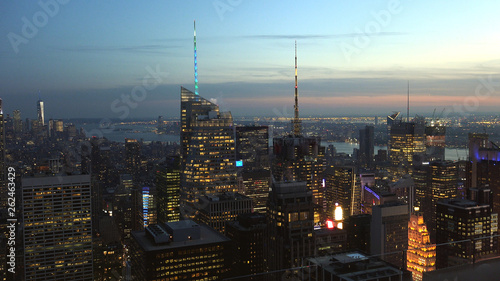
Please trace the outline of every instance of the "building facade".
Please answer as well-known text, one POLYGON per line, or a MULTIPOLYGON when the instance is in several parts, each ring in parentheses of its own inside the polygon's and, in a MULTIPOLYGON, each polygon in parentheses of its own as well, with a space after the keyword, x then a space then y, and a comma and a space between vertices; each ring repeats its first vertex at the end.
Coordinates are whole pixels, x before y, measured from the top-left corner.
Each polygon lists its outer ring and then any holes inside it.
POLYGON ((22 178, 22 185, 23 215, 24 227, 23 231, 25 254, 24 272, 25 280, 93 280, 92 228, 91 219, 91 187, 89 175, 77 175, 73 176, 60 176, 33 178, 22 178))

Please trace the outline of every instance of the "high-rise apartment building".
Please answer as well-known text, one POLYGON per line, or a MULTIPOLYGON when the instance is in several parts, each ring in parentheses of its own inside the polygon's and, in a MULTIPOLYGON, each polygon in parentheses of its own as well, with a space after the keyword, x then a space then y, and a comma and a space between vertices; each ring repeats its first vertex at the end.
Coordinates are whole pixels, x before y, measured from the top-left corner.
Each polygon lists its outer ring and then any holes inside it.
POLYGON ((412 214, 408 223, 408 240, 407 263, 407 269, 412 272, 412 281, 422 281, 422 273, 435 270, 436 254, 436 244, 431 244, 430 235, 423 218, 422 214, 412 214))
POLYGON ((26 178, 22 178, 22 204, 23 210, 22 215, 24 223, 23 233, 24 239, 24 274, 25 280, 93 280, 92 230, 91 219, 91 187, 89 175, 74 175, 72 176, 61 176, 26 178))
POLYGON ((220 112, 217 105, 186 89, 181 87, 181 206, 186 217, 195 217, 199 197, 203 195, 228 191, 237 192, 236 172, 234 130, 231 112, 220 112))
POLYGON ((177 156, 174 156, 165 158, 165 161, 158 166, 156 172, 156 179, 158 222, 163 223, 178 221, 181 217, 180 210, 180 158, 177 156))

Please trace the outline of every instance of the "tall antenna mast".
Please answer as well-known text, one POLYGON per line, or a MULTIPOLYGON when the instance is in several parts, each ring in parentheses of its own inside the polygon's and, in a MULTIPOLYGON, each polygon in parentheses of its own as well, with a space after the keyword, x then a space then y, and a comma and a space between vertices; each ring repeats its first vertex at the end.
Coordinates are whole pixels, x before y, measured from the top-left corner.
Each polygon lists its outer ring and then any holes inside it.
POLYGON ((194 69, 195 87, 195 95, 199 96, 198 89, 198 80, 197 63, 197 55, 196 38, 196 25, 194 20, 194 69))
POLYGON ((298 99, 298 87, 297 68, 297 43, 295 40, 295 99, 294 114, 293 127, 294 135, 296 136, 300 136, 301 134, 301 129, 299 116, 298 99))
POLYGON ((409 85, 409 81, 408 79, 407 95, 407 123, 409 123, 409 119, 410 105, 410 101, 409 103, 410 98, 409 85))

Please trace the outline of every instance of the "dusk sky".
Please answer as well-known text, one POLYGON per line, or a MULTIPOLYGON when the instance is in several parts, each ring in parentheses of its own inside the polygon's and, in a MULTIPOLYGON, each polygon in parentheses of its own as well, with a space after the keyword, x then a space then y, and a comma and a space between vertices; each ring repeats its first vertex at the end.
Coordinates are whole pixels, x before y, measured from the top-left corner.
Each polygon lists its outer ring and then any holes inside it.
POLYGON ((3 1, 0 22, 0 96, 3 100, 5 114, 20 109, 23 118, 35 118, 39 90, 45 103, 45 118, 92 117, 96 118, 179 117, 180 85, 194 91, 193 48, 193 20, 196 20, 200 96, 216 100, 223 110, 230 110, 234 116, 293 116, 294 61, 294 40, 298 45, 299 97, 301 116, 318 115, 328 116, 349 115, 385 115, 395 111, 406 111, 407 79, 410 83, 412 114, 425 114, 444 107, 454 112, 475 113, 497 111, 500 106, 500 33, 499 1, 259 1, 251 0, 181 1, 95 1, 43 0, 39 1, 3 1), (160 76, 150 75, 159 70, 160 76))

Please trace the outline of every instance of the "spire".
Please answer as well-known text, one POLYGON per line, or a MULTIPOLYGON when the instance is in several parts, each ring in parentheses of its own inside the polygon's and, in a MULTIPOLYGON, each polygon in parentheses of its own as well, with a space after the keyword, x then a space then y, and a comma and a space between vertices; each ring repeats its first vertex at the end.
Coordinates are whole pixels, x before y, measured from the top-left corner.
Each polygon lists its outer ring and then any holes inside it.
POLYGON ((294 136, 300 136, 301 134, 301 123, 299 118, 298 97, 298 88, 297 67, 297 43, 295 40, 295 95, 294 116, 294 120, 292 121, 293 125, 293 132, 294 136))
POLYGON ((194 69, 195 87, 195 95, 199 95, 198 90, 198 82, 197 59, 197 55, 196 38, 196 24, 194 20, 194 69))
POLYGON ((410 98, 409 85, 409 81, 408 79, 407 94, 407 123, 409 123, 409 119, 410 117, 409 118, 410 106, 410 101, 409 103, 410 98))

